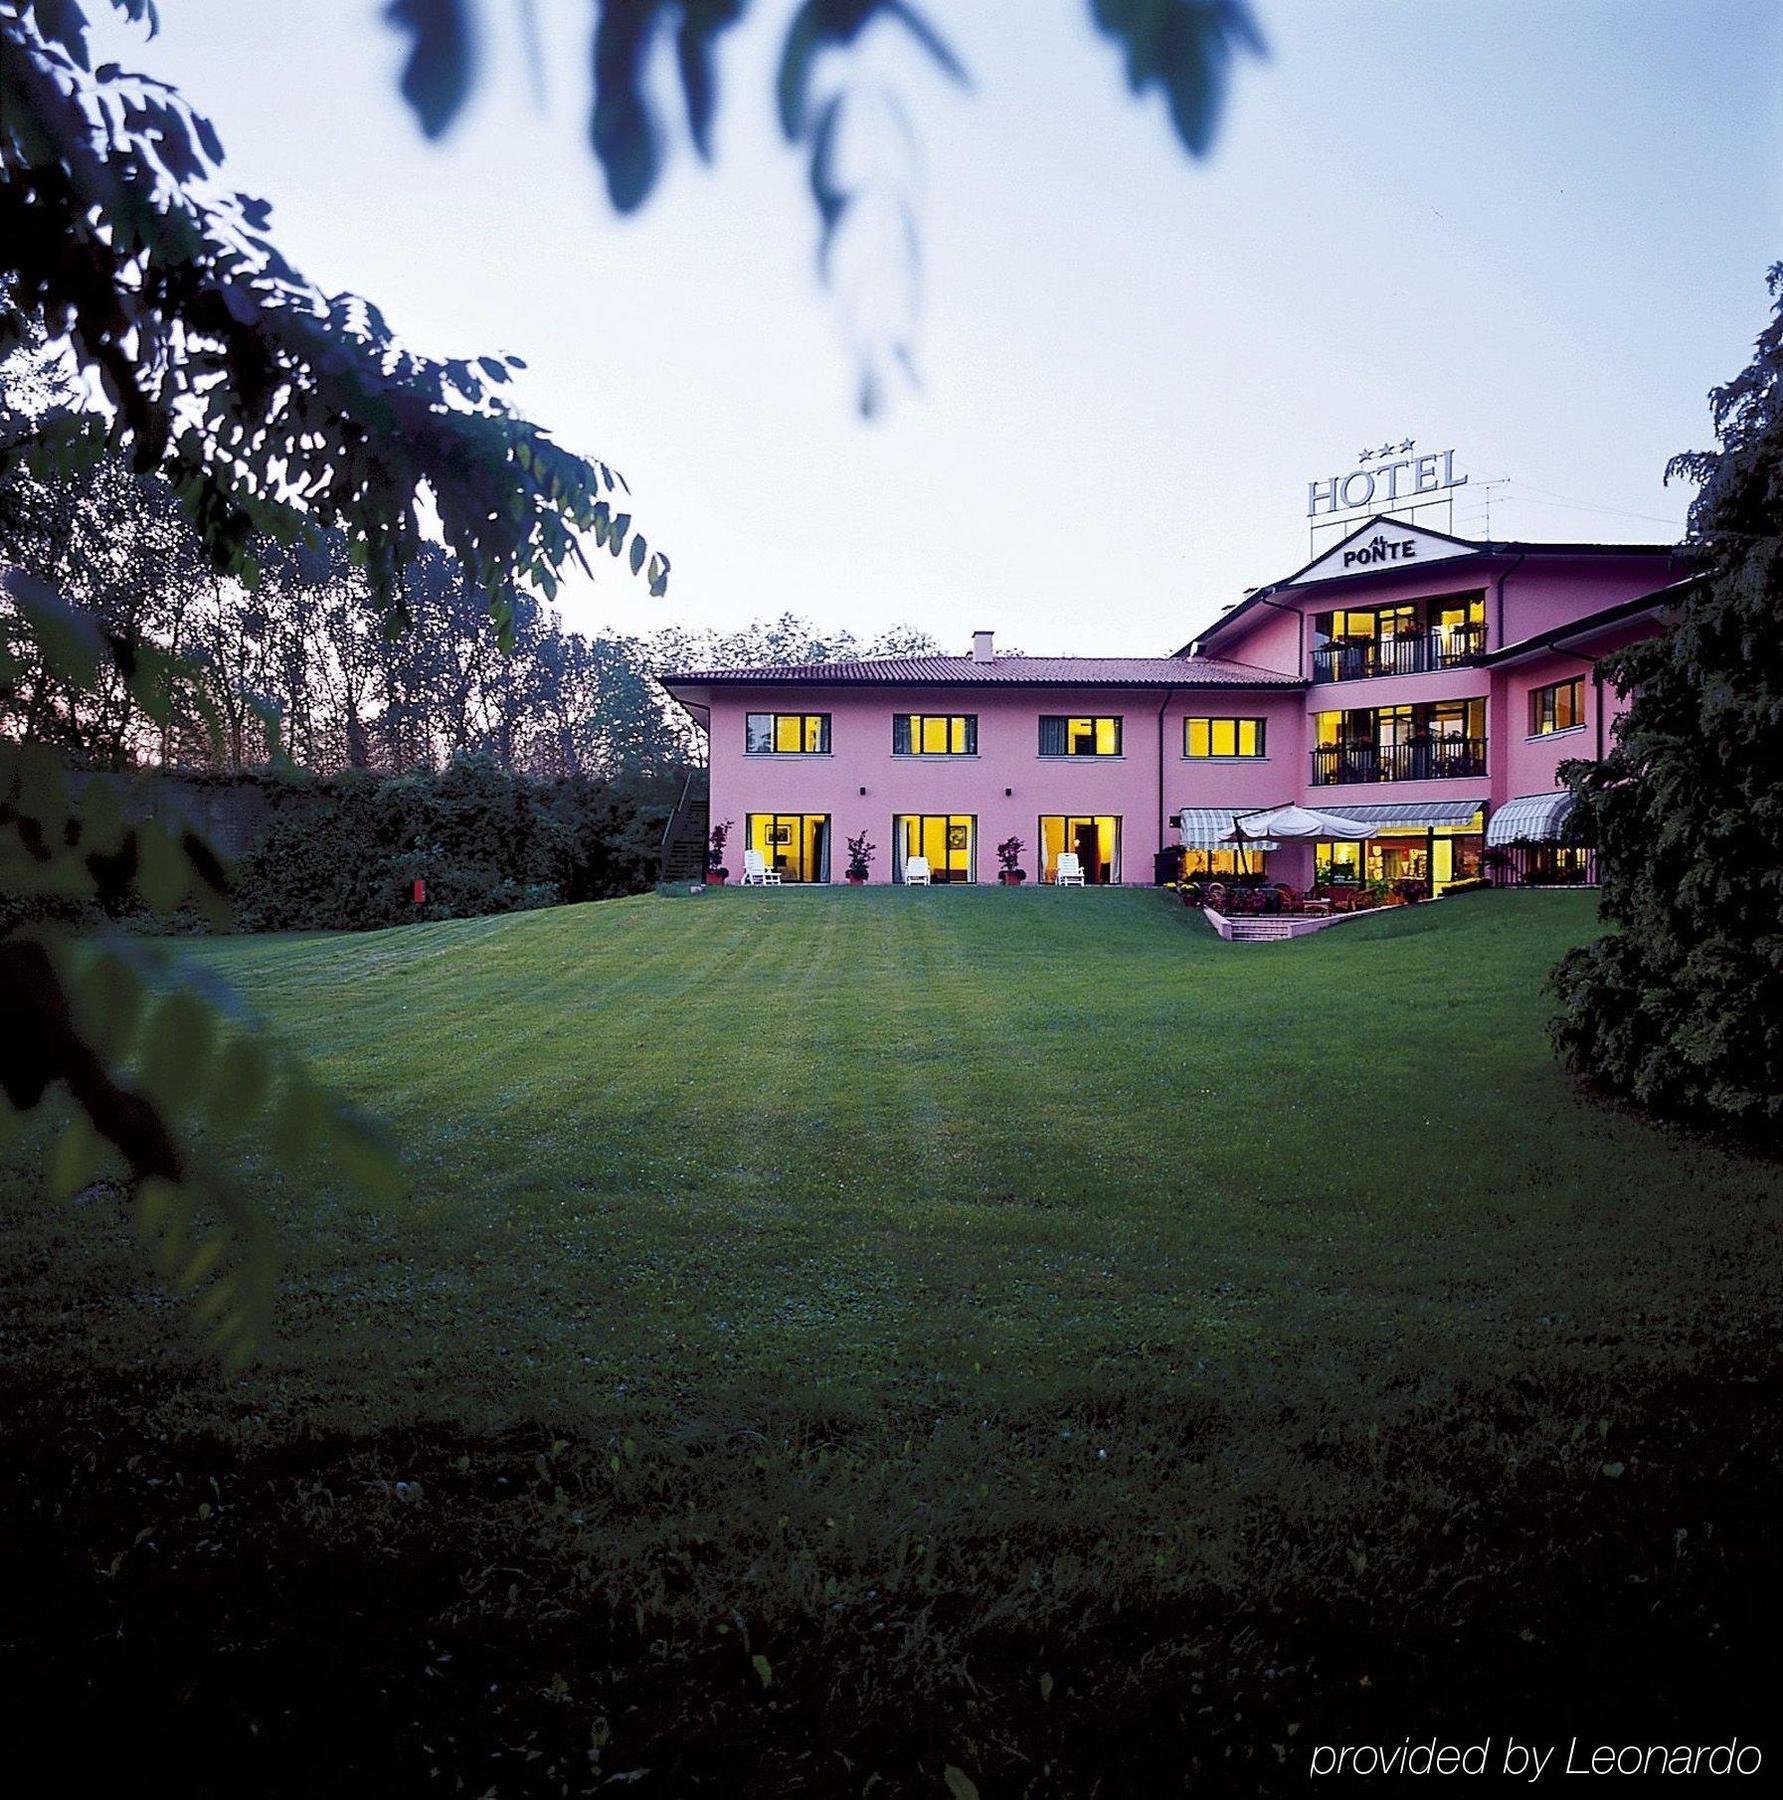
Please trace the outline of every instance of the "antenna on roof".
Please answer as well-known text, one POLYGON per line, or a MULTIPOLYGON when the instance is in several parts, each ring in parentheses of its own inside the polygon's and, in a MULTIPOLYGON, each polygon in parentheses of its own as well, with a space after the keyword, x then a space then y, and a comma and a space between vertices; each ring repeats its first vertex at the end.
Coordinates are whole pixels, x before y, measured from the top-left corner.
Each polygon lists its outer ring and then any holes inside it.
POLYGON ((1455 491, 1469 485, 1469 475, 1455 473, 1455 449, 1417 453, 1418 439, 1394 436, 1376 446, 1364 445, 1356 454, 1355 466, 1346 474, 1335 473, 1307 483, 1307 517, 1309 525, 1309 555, 1313 558, 1372 519, 1387 518, 1412 526, 1453 531, 1455 491))
MULTIPOLYGON (((1474 483, 1481 497, 1481 509, 1475 510, 1483 510, 1483 533, 1486 541, 1492 541, 1491 514, 1493 490, 1511 485, 1511 478, 1488 478, 1474 483)), ((1511 496, 1506 495, 1507 504, 1511 496)))

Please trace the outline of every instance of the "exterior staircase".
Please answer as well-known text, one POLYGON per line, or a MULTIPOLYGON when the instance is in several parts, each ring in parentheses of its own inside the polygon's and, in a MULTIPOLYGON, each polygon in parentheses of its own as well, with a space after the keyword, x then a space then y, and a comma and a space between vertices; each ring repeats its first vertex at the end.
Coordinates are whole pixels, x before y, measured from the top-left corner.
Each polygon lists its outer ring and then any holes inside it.
POLYGON ((709 838, 709 796, 708 773, 704 768, 689 772, 678 800, 665 826, 661 842, 659 878, 665 882, 697 882, 704 879, 709 838))
POLYGON ((1376 907, 1346 914, 1250 915, 1227 916, 1208 906, 1203 913, 1220 937, 1230 942, 1276 942, 1308 935, 1356 919, 1376 916, 1388 909, 1376 907))

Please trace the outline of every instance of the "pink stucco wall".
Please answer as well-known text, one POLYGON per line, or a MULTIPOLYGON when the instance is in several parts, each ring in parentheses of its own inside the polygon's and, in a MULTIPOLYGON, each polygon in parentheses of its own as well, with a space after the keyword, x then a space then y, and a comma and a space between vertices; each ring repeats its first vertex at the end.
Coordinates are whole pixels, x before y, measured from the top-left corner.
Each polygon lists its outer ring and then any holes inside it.
MULTIPOLYGON (((1155 849, 1178 842, 1174 816, 1184 807, 1261 808, 1293 800, 1339 812, 1345 804, 1481 798, 1491 805, 1552 788, 1560 761, 1598 753, 1600 708, 1617 709, 1614 693, 1587 679, 1585 724, 1575 732, 1530 737, 1528 692, 1588 668, 1582 655, 1543 654, 1527 660, 1289 688, 1225 686, 1179 690, 1091 687, 714 684, 709 696, 712 819, 735 822, 729 864, 740 870, 746 817, 769 812, 829 814, 832 881, 843 880, 846 838, 865 829, 879 847, 871 879, 890 880, 895 814, 973 814, 977 881, 996 879, 995 844, 1012 835, 1023 840, 1030 879, 1038 870, 1038 820, 1043 814, 1113 815, 1121 821, 1120 880, 1148 884, 1155 849), (1315 713, 1476 697, 1487 700, 1487 773, 1475 778, 1312 785, 1315 713), (978 718, 978 752, 974 757, 894 757, 891 721, 895 712, 972 713, 978 718), (828 755, 748 756, 744 716, 751 711, 816 711, 832 716, 828 755), (1117 758, 1042 758, 1037 743, 1041 714, 1113 714, 1123 718, 1123 754, 1117 758), (1184 753, 1183 719, 1193 714, 1266 720, 1265 758, 1190 761, 1184 753)), ((1308 679, 1313 636, 1310 615, 1337 606, 1361 606, 1484 590, 1489 652, 1515 644, 1661 587, 1681 571, 1665 553, 1586 557, 1559 552, 1386 570, 1367 582, 1277 589, 1277 604, 1256 606, 1204 649, 1211 655, 1308 679)), ((1270 870, 1291 881, 1310 875, 1310 852, 1296 846, 1274 854, 1270 870)), ((1591 641, 1593 655, 1653 629, 1640 623, 1591 641)))
POLYGON ((1627 600, 1648 594, 1689 572, 1683 563, 1663 552, 1596 557, 1509 552, 1491 557, 1438 560, 1404 569, 1384 568, 1361 580, 1316 580, 1271 591, 1271 604, 1255 604, 1228 628, 1217 624, 1205 635, 1208 653, 1284 670, 1294 668, 1298 628, 1284 608, 1306 615, 1306 643, 1310 651, 1312 615, 1337 608, 1364 608, 1482 590, 1486 597, 1487 649, 1500 649, 1627 600))
POLYGON ((899 814, 969 814, 977 817, 976 879, 996 879, 995 845, 1013 835, 1025 843, 1024 867, 1035 876, 1038 821, 1042 815, 1111 815, 1121 819, 1121 881, 1149 884, 1154 851, 1177 840, 1173 816, 1187 805, 1262 807, 1287 799, 1303 780, 1304 707, 1298 690, 1193 690, 1167 698, 1166 689, 825 688, 727 688, 713 697, 710 724, 711 817, 736 825, 728 864, 740 870, 745 820, 753 812, 827 813, 832 818, 831 880, 844 879, 844 840, 865 828, 879 849, 871 879, 891 880, 892 819, 899 814), (976 714, 979 752, 973 757, 899 757, 892 753, 892 715, 907 712, 976 714), (830 754, 748 755, 745 748, 748 712, 797 710, 831 715, 830 754), (1123 720, 1121 757, 1047 758, 1038 753, 1040 715, 1119 715, 1123 720), (1192 761, 1184 755, 1184 720, 1191 715, 1265 718, 1265 758, 1192 761), (1162 806, 1158 757, 1161 706, 1163 741, 1162 806))
MULTIPOLYGON (((1592 667, 1581 654, 1539 656, 1504 669, 1501 679, 1502 719, 1492 721, 1498 742, 1504 746, 1507 797, 1542 792, 1554 786, 1559 763, 1576 758, 1594 759, 1613 746, 1612 723, 1627 710, 1628 701, 1618 696, 1612 684, 1595 679, 1592 667), (1529 731, 1529 695, 1535 689, 1583 675, 1585 716, 1582 728, 1532 737, 1529 731)), ((1618 631, 1593 642, 1592 652, 1599 656, 1647 634, 1636 629, 1618 631)))
MULTIPOLYGON (((1503 644, 1513 644, 1565 625, 1578 618, 1654 591, 1686 571, 1667 557, 1628 556, 1594 564, 1581 559, 1533 565, 1526 559, 1521 566, 1509 561, 1504 565, 1504 601, 1503 644)), ((1496 634, 1497 623, 1492 604, 1488 606, 1489 628, 1496 634)), ((1490 647, 1501 647, 1495 636, 1490 647)))

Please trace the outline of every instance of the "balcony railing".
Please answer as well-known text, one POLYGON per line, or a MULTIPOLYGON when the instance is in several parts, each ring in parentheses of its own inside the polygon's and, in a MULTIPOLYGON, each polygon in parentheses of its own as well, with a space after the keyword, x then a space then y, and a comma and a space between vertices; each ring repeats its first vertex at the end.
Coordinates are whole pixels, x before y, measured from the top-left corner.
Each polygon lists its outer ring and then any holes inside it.
POLYGON ((1322 785, 1483 777, 1487 771, 1485 739, 1438 737, 1427 742, 1384 745, 1364 743, 1322 747, 1312 750, 1312 785, 1322 785))
POLYGON ((1485 625, 1471 625, 1355 642, 1330 644, 1312 651, 1314 681, 1331 682, 1387 675, 1414 674, 1460 666, 1484 650, 1486 642, 1485 625))

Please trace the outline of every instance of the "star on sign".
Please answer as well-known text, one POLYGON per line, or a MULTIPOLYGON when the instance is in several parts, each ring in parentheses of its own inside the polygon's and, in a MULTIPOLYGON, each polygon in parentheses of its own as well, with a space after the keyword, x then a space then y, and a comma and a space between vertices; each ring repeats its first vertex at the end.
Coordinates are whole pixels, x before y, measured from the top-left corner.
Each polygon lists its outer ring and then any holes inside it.
POLYGON ((1399 444, 1399 452, 1402 454, 1408 453, 1414 448, 1415 440, 1408 439, 1399 444))
POLYGON ((1371 450, 1367 449, 1363 449, 1359 454, 1357 459, 1359 463, 1365 463, 1373 458, 1375 453, 1371 450))
POLYGON ((1376 454, 1380 457, 1390 457, 1393 453, 1393 446, 1390 441, 1380 447, 1376 454))

